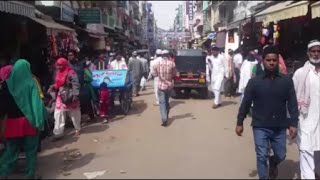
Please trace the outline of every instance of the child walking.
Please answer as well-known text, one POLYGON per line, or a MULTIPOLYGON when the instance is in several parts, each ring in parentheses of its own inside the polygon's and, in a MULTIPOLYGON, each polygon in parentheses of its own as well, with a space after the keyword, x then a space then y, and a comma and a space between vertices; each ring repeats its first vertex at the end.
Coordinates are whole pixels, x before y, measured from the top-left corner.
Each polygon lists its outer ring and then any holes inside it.
POLYGON ((103 117, 103 122, 101 123, 108 123, 108 116, 109 106, 109 102, 110 94, 108 88, 107 90, 107 86, 108 86, 106 82, 103 82, 100 86, 100 90, 99 107, 99 114, 102 119, 103 117))

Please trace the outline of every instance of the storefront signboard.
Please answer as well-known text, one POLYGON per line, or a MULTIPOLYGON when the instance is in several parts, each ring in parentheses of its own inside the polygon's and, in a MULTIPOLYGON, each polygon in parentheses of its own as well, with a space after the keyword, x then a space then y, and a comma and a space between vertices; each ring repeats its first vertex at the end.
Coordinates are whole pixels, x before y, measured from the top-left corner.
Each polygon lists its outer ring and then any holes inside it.
POLYGON ((97 8, 89 8, 85 9, 79 9, 79 18, 80 22, 88 24, 93 23, 100 24, 101 22, 101 10, 97 8))

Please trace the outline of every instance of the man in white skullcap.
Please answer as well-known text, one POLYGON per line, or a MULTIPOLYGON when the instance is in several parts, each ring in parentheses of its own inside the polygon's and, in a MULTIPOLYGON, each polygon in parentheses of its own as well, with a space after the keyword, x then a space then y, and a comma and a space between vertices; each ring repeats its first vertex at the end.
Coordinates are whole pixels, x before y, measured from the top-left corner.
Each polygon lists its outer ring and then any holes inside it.
POLYGON ((313 179, 317 178, 317 173, 319 176, 319 164, 320 158, 318 157, 320 149, 320 41, 316 40, 312 40, 308 45, 307 56, 308 54, 309 59, 304 65, 296 71, 293 77, 294 84, 297 97, 300 116, 299 118, 298 133, 298 145, 300 153, 300 163, 301 179, 313 179))
MULTIPOLYGON (((160 62, 161 58, 162 60, 161 54, 162 56, 162 51, 161 49, 157 49, 156 52, 155 59, 150 61, 150 72, 148 78, 149 81, 152 77, 153 70, 155 65, 160 62)), ((158 88, 158 77, 155 77, 153 78, 154 82, 154 91, 156 99, 156 103, 153 105, 159 105, 158 88)))

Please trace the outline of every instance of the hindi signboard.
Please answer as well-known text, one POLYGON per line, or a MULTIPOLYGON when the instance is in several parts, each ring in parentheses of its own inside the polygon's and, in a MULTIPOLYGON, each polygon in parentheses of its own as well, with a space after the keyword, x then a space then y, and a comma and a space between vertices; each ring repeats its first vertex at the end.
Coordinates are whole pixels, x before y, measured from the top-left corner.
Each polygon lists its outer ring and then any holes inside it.
POLYGON ((99 88, 102 83, 105 82, 108 84, 108 88, 118 88, 125 87, 127 78, 127 70, 96 70, 92 72, 93 77, 92 86, 95 88, 99 88))

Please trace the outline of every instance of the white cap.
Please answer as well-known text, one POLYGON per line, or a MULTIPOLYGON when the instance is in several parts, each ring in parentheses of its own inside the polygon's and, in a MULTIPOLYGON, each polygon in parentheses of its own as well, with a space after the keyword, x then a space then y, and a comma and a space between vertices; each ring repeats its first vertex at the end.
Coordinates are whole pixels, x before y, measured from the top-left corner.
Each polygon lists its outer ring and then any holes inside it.
POLYGON ((151 56, 150 59, 153 60, 154 58, 155 57, 151 56))
POLYGON ((163 49, 162 54, 169 54, 169 51, 168 50, 164 50, 163 49))
POLYGON ((132 55, 137 55, 137 52, 135 51, 133 51, 132 55))
POLYGON ((113 56, 115 55, 115 53, 111 53, 108 55, 113 56))
POLYGON ((311 40, 313 41, 310 41, 308 45, 308 49, 309 49, 315 46, 320 46, 320 41, 316 40, 311 40))
POLYGON ((157 49, 156 52, 156 54, 161 55, 162 54, 162 50, 161 49, 157 49))

